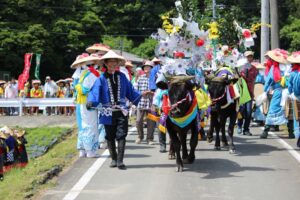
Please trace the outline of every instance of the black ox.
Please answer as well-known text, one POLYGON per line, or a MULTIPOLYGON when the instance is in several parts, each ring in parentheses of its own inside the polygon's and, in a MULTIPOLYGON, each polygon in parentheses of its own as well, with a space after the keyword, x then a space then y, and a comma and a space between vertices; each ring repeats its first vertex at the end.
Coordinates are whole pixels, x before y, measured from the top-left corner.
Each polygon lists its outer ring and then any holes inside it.
POLYGON ((182 173, 183 169, 183 164, 190 164, 194 162, 195 158, 195 150, 198 143, 198 135, 197 116, 186 126, 182 128, 172 122, 170 118, 180 118, 185 116, 192 104, 192 101, 194 97, 193 85, 191 81, 193 77, 189 76, 177 76, 170 78, 168 84, 157 84, 162 89, 168 89, 169 99, 171 107, 166 123, 166 127, 172 143, 170 151, 174 151, 176 153, 176 157, 177 171, 182 173), (187 134, 189 130, 191 130, 190 147, 190 151, 188 154, 187 145, 187 134), (182 146, 182 158, 180 152, 182 146))
POLYGON ((234 154, 236 150, 234 145, 233 138, 234 128, 237 117, 237 102, 235 99, 233 103, 227 103, 227 89, 229 84, 234 84, 239 79, 235 78, 230 79, 228 76, 216 77, 206 77, 206 82, 208 85, 208 90, 212 101, 211 110, 211 118, 210 127, 207 138, 210 143, 213 137, 213 133, 215 129, 216 134, 215 147, 216 151, 221 149, 219 132, 221 129, 222 136, 221 141, 222 139, 222 147, 227 148, 229 147, 229 152, 234 154), (229 119, 228 133, 229 137, 229 145, 225 133, 225 126, 228 117, 229 119))

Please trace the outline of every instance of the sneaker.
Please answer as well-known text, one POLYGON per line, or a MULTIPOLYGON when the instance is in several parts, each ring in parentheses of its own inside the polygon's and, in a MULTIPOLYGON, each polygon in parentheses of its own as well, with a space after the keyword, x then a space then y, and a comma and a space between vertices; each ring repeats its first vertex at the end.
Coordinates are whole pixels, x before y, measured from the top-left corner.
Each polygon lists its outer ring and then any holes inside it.
POLYGON ((238 128, 237 131, 238 134, 242 134, 242 128, 238 128))
POLYGON ((167 151, 166 150, 166 146, 162 144, 160 146, 160 153, 166 153, 167 151))
POLYGON ((137 144, 141 144, 141 139, 137 138, 139 139, 136 139, 135 143, 137 144))
POLYGON ((100 155, 93 151, 89 151, 88 150, 87 155, 86 157, 89 158, 99 158, 100 156, 100 155))
POLYGON ((148 140, 148 145, 154 145, 155 144, 154 141, 150 140, 149 142, 148 140))
POLYGON ((112 160, 109 166, 111 168, 117 167, 117 161, 116 160, 112 160))
POLYGON ((260 136, 261 139, 267 139, 268 135, 268 132, 267 131, 263 131, 263 132, 260 136))
POLYGON ((252 133, 248 131, 246 131, 242 133, 244 134, 242 135, 252 136, 252 133))
POLYGON ((81 158, 86 157, 86 153, 85 150, 80 150, 79 153, 79 158, 81 158))

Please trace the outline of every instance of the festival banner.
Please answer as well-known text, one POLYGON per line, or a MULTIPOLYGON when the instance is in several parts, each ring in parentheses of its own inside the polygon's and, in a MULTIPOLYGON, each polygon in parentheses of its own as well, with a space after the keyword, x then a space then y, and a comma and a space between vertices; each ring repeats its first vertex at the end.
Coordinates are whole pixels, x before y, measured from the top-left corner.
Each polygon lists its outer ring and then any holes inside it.
POLYGON ((24 56, 24 69, 21 75, 19 75, 18 80, 18 88, 19 90, 23 90, 24 88, 24 86, 29 77, 29 73, 31 64, 31 59, 33 54, 31 53, 26 53, 24 56))
POLYGON ((36 61, 35 74, 35 78, 39 80, 41 79, 39 77, 40 73, 40 66, 41 54, 36 54, 36 61))

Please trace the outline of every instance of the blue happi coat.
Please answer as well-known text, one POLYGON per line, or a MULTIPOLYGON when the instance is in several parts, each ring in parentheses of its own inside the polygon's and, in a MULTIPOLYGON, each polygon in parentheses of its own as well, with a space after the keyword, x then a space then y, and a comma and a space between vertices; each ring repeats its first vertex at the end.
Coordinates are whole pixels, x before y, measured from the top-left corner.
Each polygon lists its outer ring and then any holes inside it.
MULTIPOLYGON (((93 107, 98 107, 99 103, 103 110, 100 113, 100 119, 99 123, 102 124, 107 125, 111 125, 112 123, 112 113, 104 109, 106 109, 106 108, 110 109, 112 105, 111 106, 110 91, 108 85, 108 81, 106 75, 105 77, 105 73, 104 73, 100 75, 100 76, 96 81, 91 90, 88 96, 88 102, 91 102, 93 107)), ((126 101, 127 99, 135 105, 137 106, 141 98, 141 94, 136 90, 134 88, 130 81, 129 81, 123 73, 119 72, 115 72, 114 76, 119 76, 120 80, 120 107, 127 109, 126 101)))

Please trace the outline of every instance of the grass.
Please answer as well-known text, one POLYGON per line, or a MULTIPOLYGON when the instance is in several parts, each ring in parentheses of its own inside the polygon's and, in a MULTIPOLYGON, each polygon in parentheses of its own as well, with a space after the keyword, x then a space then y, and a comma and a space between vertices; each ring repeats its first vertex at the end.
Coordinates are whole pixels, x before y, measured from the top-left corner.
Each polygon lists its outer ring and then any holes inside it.
MULTIPOLYGON (((26 132, 26 133, 25 137, 28 142, 27 146, 26 144, 28 154, 31 155, 34 153, 37 153, 37 151, 42 151, 52 145, 67 132, 72 130, 70 128, 54 127, 48 128, 50 127, 39 127, 37 128, 25 128, 26 132)), ((42 153, 44 152, 39 152, 42 153)))
MULTIPOLYGON (((72 163, 77 152, 76 148, 76 134, 71 134, 62 138, 61 138, 59 143, 52 148, 44 155, 38 158, 30 160, 26 168, 22 169, 14 169, 6 174, 3 182, 0 182, 0 194, 1 200, 12 200, 10 199, 19 200, 29 198, 31 198, 35 195, 41 190, 51 187, 55 186, 55 181, 51 180, 45 183, 44 182, 46 173, 52 169, 56 167, 61 169, 71 164, 72 163)), ((37 128, 35 129, 28 129, 27 139, 30 145, 31 141, 38 141, 42 146, 47 139, 40 139, 43 138, 51 138, 59 135, 62 131, 67 131, 63 128, 37 128)))

